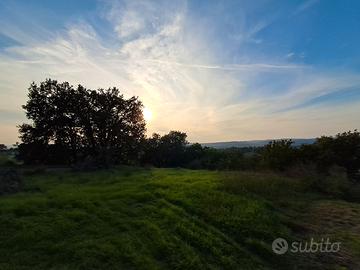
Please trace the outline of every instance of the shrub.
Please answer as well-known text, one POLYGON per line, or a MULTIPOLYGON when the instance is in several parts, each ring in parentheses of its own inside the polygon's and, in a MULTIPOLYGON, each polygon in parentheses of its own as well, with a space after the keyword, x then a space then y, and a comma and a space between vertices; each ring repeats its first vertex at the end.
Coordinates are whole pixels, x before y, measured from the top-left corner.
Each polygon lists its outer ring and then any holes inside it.
POLYGON ((100 155, 96 156, 87 156, 82 160, 76 163, 73 167, 74 170, 77 171, 93 171, 101 169, 106 169, 110 167, 110 164, 108 156, 104 155, 100 155))
POLYGON ((360 180, 360 133, 356 130, 337 134, 335 137, 323 136, 317 139, 314 145, 302 146, 299 151, 299 158, 304 162, 315 162, 319 171, 323 173, 328 173, 330 168, 335 165, 345 168, 348 176, 351 180, 360 180))
POLYGON ((0 195, 6 194, 10 194, 18 192, 23 189, 23 183, 22 178, 18 172, 19 171, 17 171, 13 169, 6 169, 0 172, 0 195))
POLYGON ((346 172, 344 168, 337 166, 332 166, 327 174, 319 173, 317 177, 311 177, 311 181, 312 183, 311 187, 317 191, 325 194, 339 198, 345 198, 347 193, 351 186, 351 183, 348 178, 346 172))
POLYGON ((195 160, 191 160, 186 166, 187 168, 195 170, 202 169, 203 169, 203 165, 201 160, 199 159, 193 159, 195 160))
POLYGON ((314 179, 319 177, 319 172, 318 172, 315 164, 311 163, 305 163, 299 162, 294 164, 285 170, 285 172, 284 172, 286 176, 296 178, 312 178, 314 179))
POLYGON ((6 155, 0 155, 0 166, 3 167, 13 167, 17 165, 18 165, 16 161, 16 160, 13 159, 13 158, 6 155))
POLYGON ((295 159, 296 150, 291 146, 293 142, 291 139, 281 139, 283 140, 272 141, 267 144, 264 148, 262 152, 263 165, 272 169, 279 170, 283 170, 288 167, 294 163, 295 159))

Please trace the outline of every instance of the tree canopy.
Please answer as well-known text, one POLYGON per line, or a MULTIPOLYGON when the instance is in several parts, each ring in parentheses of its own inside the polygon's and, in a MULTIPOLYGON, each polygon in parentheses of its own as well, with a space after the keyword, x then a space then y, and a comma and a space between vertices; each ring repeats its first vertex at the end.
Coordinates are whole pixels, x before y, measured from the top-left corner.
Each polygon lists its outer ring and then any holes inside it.
POLYGON ((25 123, 19 126, 20 137, 23 143, 19 146, 20 157, 28 163, 69 163, 76 162, 88 156, 127 162, 137 154, 140 143, 145 138, 145 123, 142 112, 143 105, 137 97, 125 98, 117 88, 91 90, 79 85, 75 88, 67 82, 60 83, 55 80, 48 79, 39 85, 32 83, 29 88, 28 101, 23 107, 25 109, 27 118, 31 120, 30 124, 25 123))

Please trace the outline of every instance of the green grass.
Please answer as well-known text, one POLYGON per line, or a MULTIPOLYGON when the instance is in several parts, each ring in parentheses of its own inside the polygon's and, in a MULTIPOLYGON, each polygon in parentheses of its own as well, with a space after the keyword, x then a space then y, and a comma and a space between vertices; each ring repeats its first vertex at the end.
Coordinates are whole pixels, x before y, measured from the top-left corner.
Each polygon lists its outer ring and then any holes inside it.
MULTIPOLYGON (((307 235, 296 230, 301 226, 306 229, 306 214, 312 215, 311 207, 324 200, 323 196, 309 191, 307 185, 300 181, 266 173, 226 173, 177 169, 149 169, 122 167, 117 169, 92 173, 80 173, 62 172, 37 174, 25 177, 25 192, 0 198, 0 269, 206 269, 289 269, 306 267, 309 260, 288 255, 279 256, 272 253, 271 244, 275 238, 296 239, 307 235), (294 216, 299 216, 298 221, 293 221, 294 216)), ((340 235, 342 240, 348 242, 350 254, 358 255, 359 242, 353 234, 340 235)), ((332 235, 339 235, 342 226, 331 231, 332 235)), ((351 204, 355 209, 358 204, 351 204)))

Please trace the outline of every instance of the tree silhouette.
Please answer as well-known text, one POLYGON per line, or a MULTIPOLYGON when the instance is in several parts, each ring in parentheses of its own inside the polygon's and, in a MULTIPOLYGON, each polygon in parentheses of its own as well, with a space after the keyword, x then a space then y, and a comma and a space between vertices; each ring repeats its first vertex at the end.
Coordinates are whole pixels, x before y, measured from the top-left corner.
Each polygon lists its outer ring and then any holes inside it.
POLYGON ((185 161, 186 147, 188 143, 186 139, 187 137, 186 133, 178 131, 170 131, 167 135, 161 136, 155 132, 152 137, 146 140, 144 150, 145 148, 145 152, 143 156, 143 163, 149 163, 161 167, 165 167, 182 166, 185 161))
POLYGON ((104 161, 109 160, 128 163, 137 156, 140 146, 140 142, 144 139, 145 127, 142 111, 143 104, 135 96, 126 100, 117 88, 90 90, 79 85, 76 89, 67 82, 59 83, 55 80, 48 79, 39 85, 32 83, 29 88, 28 101, 23 107, 25 109, 27 118, 31 120, 31 124, 23 124, 19 126, 20 137, 23 143, 19 145, 20 158, 29 163, 75 163, 88 156, 100 158, 104 161))

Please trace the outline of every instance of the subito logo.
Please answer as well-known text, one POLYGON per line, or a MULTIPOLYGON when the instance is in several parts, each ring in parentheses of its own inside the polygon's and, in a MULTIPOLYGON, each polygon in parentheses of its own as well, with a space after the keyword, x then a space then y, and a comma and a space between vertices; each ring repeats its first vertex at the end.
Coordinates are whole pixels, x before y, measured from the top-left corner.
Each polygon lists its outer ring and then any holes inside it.
POLYGON ((274 240, 272 244, 272 248, 273 252, 279 255, 285 254, 288 250, 288 244, 286 240, 282 238, 278 238, 274 240))

